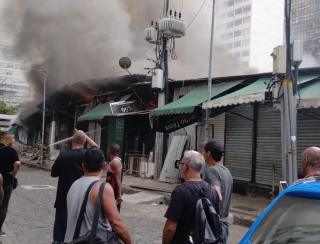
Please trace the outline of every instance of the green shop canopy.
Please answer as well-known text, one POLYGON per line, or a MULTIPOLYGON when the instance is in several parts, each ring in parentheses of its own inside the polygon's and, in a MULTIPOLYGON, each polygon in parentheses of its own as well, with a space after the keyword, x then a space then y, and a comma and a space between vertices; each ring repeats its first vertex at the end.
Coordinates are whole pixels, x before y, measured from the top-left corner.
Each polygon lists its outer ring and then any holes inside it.
POLYGON ((109 102, 102 104, 100 104, 87 112, 79 117, 78 120, 79 121, 86 121, 97 120, 101 120, 105 117, 111 115, 112 115, 112 113, 109 102))
POLYGON ((269 84, 270 78, 262 78, 243 88, 232 93, 226 95, 222 97, 206 102, 204 102, 202 108, 204 109, 221 107, 240 104, 254 102, 263 101, 265 98, 265 93, 268 82, 269 84))
MULTIPOLYGON (((254 102, 261 102, 265 100, 265 93, 267 90, 267 84, 270 83, 271 77, 264 77, 266 78, 261 78, 249 85, 241 89, 234 92, 210 101, 204 102, 202 106, 203 109, 223 107, 234 105, 244 104, 254 102)), ((306 75, 299 77, 299 84, 303 85, 307 84, 311 81, 318 78, 318 75, 306 75)))
POLYGON ((299 88, 298 99, 300 99, 299 103, 299 107, 302 108, 319 108, 320 106, 320 78, 316 79, 315 79, 312 81, 307 83, 299 88))
MULTIPOLYGON (((194 112, 195 108, 208 99, 208 86, 202 86, 194 89, 185 95, 181 98, 168 104, 159 107, 151 111, 151 116, 154 117, 165 115, 172 115, 192 113, 194 112)), ((214 84, 212 86, 212 97, 215 97, 241 83, 243 80, 228 82, 224 83, 214 84)))

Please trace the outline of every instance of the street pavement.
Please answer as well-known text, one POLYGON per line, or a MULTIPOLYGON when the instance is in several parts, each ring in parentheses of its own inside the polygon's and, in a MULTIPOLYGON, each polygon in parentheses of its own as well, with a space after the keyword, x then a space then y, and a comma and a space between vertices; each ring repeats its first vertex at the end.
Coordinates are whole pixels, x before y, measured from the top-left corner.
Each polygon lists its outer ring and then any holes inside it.
MULTIPOLYGON (((57 180, 50 177, 49 172, 24 166, 18 175, 19 182, 19 186, 13 193, 10 204, 7 218, 5 224, 4 231, 8 233, 6 237, 0 237, 0 243, 5 244, 42 244, 51 243, 54 217, 54 210, 53 205, 55 197, 57 180)), ((160 204, 162 198, 153 193, 148 197, 148 192, 130 192, 134 194, 124 196, 125 201, 121 210, 121 213, 128 225, 130 231, 135 239, 135 243, 148 244, 153 244, 161 243, 161 234, 165 219, 163 218, 166 208, 165 204, 160 204)), ((243 235, 246 232, 247 228, 236 225, 231 225, 230 233, 230 244, 236 243, 243 235)))

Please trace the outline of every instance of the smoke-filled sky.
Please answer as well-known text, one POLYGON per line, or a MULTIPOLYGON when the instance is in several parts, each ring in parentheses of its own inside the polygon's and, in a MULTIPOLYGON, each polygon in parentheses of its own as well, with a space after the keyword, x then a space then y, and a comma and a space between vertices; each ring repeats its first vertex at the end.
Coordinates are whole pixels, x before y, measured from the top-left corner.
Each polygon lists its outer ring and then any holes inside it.
MULTIPOLYGON (((144 40, 144 29, 149 25, 151 20, 159 20, 163 6, 163 0, 39 0, 1 0, 3 6, 1 15, 7 31, 13 35, 15 40, 14 53, 18 60, 37 69, 46 68, 48 75, 49 93, 64 85, 89 79, 105 78, 125 73, 118 67, 118 59, 123 56, 130 56, 133 62, 130 71, 134 73, 146 74, 145 67, 152 67, 152 63, 145 60, 149 58, 154 58, 154 47, 144 40)), ((211 17, 211 1, 207 1, 202 10, 187 31, 187 35, 176 41, 176 51, 178 59, 169 63, 169 70, 170 78, 177 79, 185 79, 206 77, 208 73, 209 44, 211 17)), ((215 55, 215 67, 214 76, 233 75, 241 72, 237 62, 224 50, 217 45, 215 55)), ((203 2, 199 0, 172 0, 170 8, 182 12, 184 19, 188 25, 198 11, 203 2)), ((30 72, 29 79, 35 87, 41 88, 42 79, 30 72)))

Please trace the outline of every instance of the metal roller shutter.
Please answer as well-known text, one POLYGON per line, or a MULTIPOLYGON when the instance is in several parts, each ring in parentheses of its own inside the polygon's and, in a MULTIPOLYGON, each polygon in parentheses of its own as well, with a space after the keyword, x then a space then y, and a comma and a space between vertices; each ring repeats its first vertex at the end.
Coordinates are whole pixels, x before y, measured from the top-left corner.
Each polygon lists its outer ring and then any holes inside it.
POLYGON ((281 122, 280 111, 273 108, 268 105, 258 105, 258 115, 257 138, 257 147, 256 170, 256 182, 261 184, 270 185, 279 183, 280 178, 282 169, 281 158, 281 122))
POLYGON ((307 147, 312 146, 316 146, 320 147, 320 109, 302 109, 298 111, 297 128, 297 160, 298 164, 299 172, 301 172, 301 164, 300 162, 301 156, 303 152, 307 147))
POLYGON ((250 182, 251 180, 252 149, 252 140, 253 122, 241 116, 247 117, 251 119, 253 118, 253 109, 252 105, 241 105, 241 106, 234 108, 229 111, 232 113, 226 112, 226 128, 225 151, 225 157, 224 161, 225 165, 229 168, 232 174, 234 179, 239 180, 250 182))
POLYGON ((214 130, 214 139, 216 139, 222 143, 224 146, 225 136, 225 113, 223 113, 213 118, 214 130))

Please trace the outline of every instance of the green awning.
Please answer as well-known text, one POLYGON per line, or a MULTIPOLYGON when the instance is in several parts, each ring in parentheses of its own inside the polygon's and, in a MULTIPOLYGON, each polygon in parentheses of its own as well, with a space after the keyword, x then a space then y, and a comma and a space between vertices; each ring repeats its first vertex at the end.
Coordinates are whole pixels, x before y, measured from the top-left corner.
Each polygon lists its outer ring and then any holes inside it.
POLYGON ((108 103, 100 104, 87 112, 79 117, 78 120, 79 121, 86 121, 97 120, 101 120, 105 117, 113 114, 112 113, 110 106, 110 103, 106 102, 108 103))
MULTIPOLYGON (((194 89, 190 92, 185 95, 181 98, 173 102, 159 107, 151 111, 151 116, 153 117, 165 115, 182 114, 190 113, 194 112, 196 106, 200 105, 202 103, 207 100, 208 96, 208 86, 202 86, 194 89)), ((224 92, 241 83, 244 80, 235 81, 231 82, 215 84, 212 85, 212 97, 215 97, 224 92)))
POLYGON ((307 83, 299 88, 298 99, 300 99, 299 103, 299 107, 302 108, 319 108, 320 106, 320 78, 316 79, 315 79, 312 81, 307 83))
MULTIPOLYGON (((255 102, 261 102, 265 100, 265 94, 267 86, 270 82, 271 77, 264 77, 266 78, 261 78, 249 85, 243 88, 232 93, 226 95, 222 97, 203 103, 202 107, 203 109, 223 107, 248 103, 255 102)), ((306 84, 313 80, 318 78, 320 75, 307 75, 299 77, 299 84, 306 84)))
POLYGON ((269 84, 270 78, 262 78, 243 88, 232 93, 228 94, 224 96, 204 103, 203 104, 202 108, 204 109, 221 107, 240 104, 246 103, 263 101, 265 98, 265 93, 268 82, 269 84))

